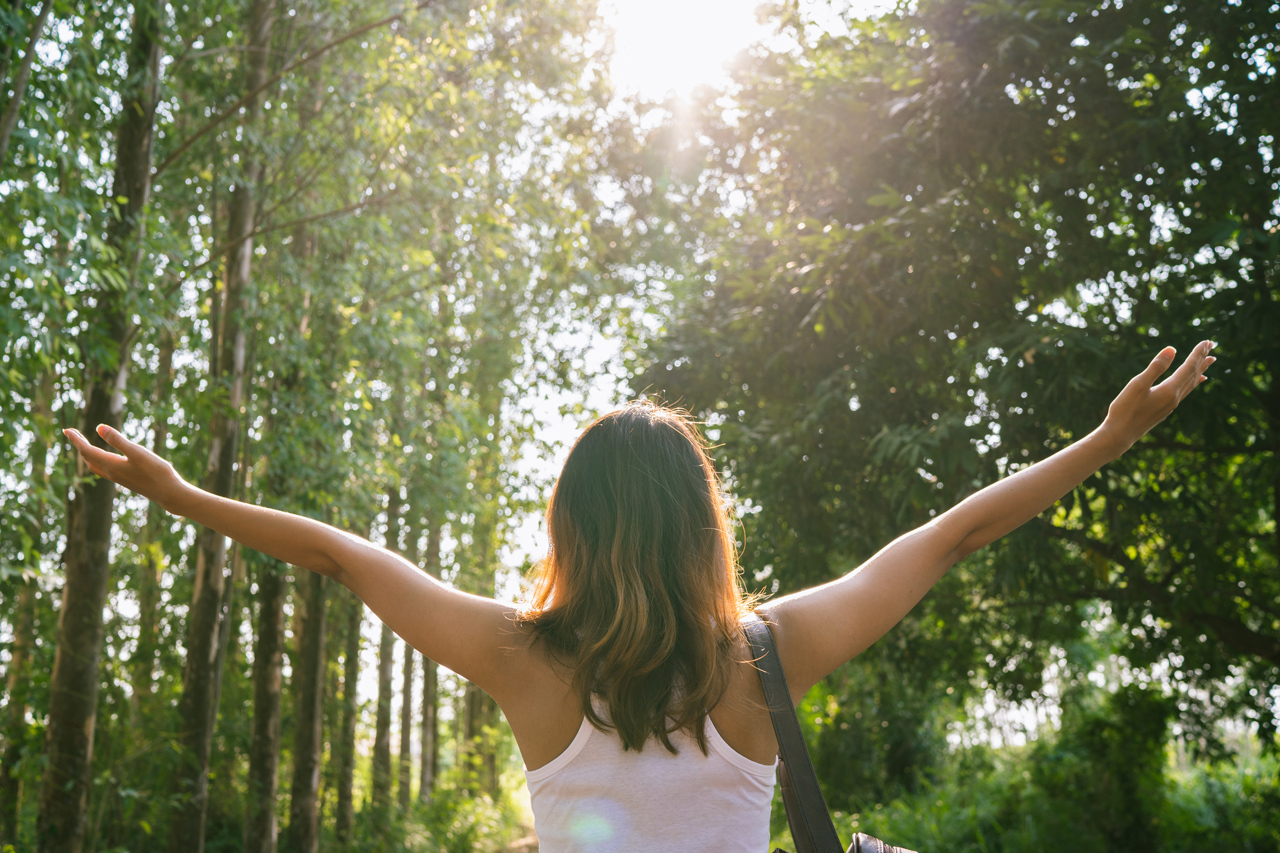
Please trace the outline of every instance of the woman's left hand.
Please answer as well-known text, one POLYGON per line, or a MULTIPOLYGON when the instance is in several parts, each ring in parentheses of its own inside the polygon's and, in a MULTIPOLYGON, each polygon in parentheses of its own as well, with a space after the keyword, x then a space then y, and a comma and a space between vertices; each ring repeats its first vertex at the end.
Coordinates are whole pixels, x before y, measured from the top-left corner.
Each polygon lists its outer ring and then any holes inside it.
POLYGON ((1209 354, 1214 346, 1212 341, 1201 341, 1179 368, 1163 382, 1154 384, 1173 362, 1176 352, 1173 347, 1166 347, 1158 353, 1146 369, 1131 380, 1110 405, 1107 416, 1099 431, 1115 441, 1119 452, 1125 451, 1170 414, 1186 396, 1207 378, 1203 372, 1217 360, 1209 354))
POLYGON ((1160 385, 1154 383, 1172 364, 1175 351, 1167 346, 1117 395, 1101 428, 1050 457, 985 487, 925 525, 896 539, 852 573, 825 585, 772 601, 761 610, 778 625, 777 642, 794 700, 798 701, 809 687, 876 641, 905 615, 956 561, 1010 532, 1050 506, 1107 463, 1124 452, 1163 419, 1204 379, 1204 372, 1213 362, 1211 341, 1199 343, 1180 367, 1160 385))

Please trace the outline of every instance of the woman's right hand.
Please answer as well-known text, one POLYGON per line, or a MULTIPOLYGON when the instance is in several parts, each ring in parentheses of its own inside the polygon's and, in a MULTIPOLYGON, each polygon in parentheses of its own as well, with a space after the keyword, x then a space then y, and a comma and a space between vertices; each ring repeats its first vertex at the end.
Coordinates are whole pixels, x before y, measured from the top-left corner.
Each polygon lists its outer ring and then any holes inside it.
POLYGON ((65 429, 64 434, 76 448, 92 473, 108 479, 157 503, 170 512, 175 512, 182 494, 192 488, 177 473, 170 463, 142 446, 130 441, 110 426, 103 424, 97 427, 98 436, 121 453, 113 453, 93 445, 77 429, 65 429))

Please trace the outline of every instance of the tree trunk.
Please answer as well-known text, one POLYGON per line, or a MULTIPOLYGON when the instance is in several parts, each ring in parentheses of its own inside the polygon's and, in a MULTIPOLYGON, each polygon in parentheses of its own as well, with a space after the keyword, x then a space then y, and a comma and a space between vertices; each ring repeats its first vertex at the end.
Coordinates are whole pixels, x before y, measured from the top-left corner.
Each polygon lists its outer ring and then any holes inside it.
POLYGON ((277 834, 275 803, 277 793, 281 722, 282 656, 284 641, 284 615, 285 583, 282 574, 283 565, 274 560, 260 565, 257 581, 258 612, 253 665, 254 705, 246 797, 247 808, 244 850, 248 853, 275 853, 277 834))
POLYGON ((322 734, 323 748, 327 750, 328 756, 322 767, 318 803, 322 827, 326 810, 335 791, 339 769, 339 754, 341 733, 342 691, 342 674, 338 665, 344 640, 346 600, 339 594, 341 590, 330 583, 330 595, 327 605, 328 610, 326 643, 324 700, 322 718, 322 734))
POLYGON ((46 368, 38 381, 33 403, 32 420, 35 426, 35 438, 30 454, 32 466, 26 535, 28 541, 21 556, 23 576, 16 582, 18 590, 12 616, 13 634, 7 678, 8 716, 4 737, 5 747, 0 760, 0 845, 17 843, 17 830, 22 790, 20 776, 15 771, 25 752, 28 730, 26 719, 27 701, 30 685, 30 655, 35 635, 35 598, 39 556, 42 551, 42 532, 49 486, 48 454, 50 443, 54 373, 46 368))
MULTIPOLYGON (((397 802, 401 812, 407 812, 412 800, 412 765, 413 707, 415 660, 415 650, 405 641, 403 651, 401 693, 399 756, 397 760, 397 802)), ((418 545, 421 514, 411 510, 405 513, 404 556, 420 568, 421 554, 418 545)), ((398 423, 403 423, 403 410, 398 406, 398 423)))
POLYGON ((400 808, 407 811, 411 801, 412 767, 412 751, 411 744, 413 725, 413 716, 414 668, 415 654, 414 649, 405 642, 402 672, 402 703, 401 710, 397 800, 400 808))
MULTIPOLYGON (((201 530, 193 601, 188 615, 187 658, 180 709, 182 726, 177 738, 185 753, 175 789, 186 798, 175 810, 169 836, 169 853, 202 853, 207 809, 209 764, 216 713, 215 695, 218 684, 222 628, 220 622, 225 596, 226 538, 208 528, 201 530)), ((240 313, 250 279, 256 211, 255 190, 263 170, 252 132, 246 134, 241 158, 244 168, 230 201, 227 258, 218 340, 213 342, 212 383, 226 388, 227 400, 212 416, 209 460, 205 478, 205 490, 224 497, 231 496, 240 426, 239 413, 244 393, 247 335, 240 313)), ((273 13, 271 0, 254 0, 249 10, 245 89, 253 92, 266 78, 273 13)), ((260 100, 253 97, 245 107, 245 127, 252 128, 260 114, 260 100)))
MULTIPOLYGON (((439 756, 437 700, 438 686, 437 664, 423 655, 423 688, 421 734, 420 739, 422 754, 419 793, 420 802, 426 803, 429 799, 436 780, 439 756)), ((438 513, 432 512, 428 520, 429 528, 423 568, 431 575, 438 577, 440 568, 441 521, 438 513)))
MULTIPOLYGON (((326 611, 327 578, 316 573, 307 572, 296 580, 297 598, 303 604, 297 663, 294 667, 295 728, 289 826, 285 838, 285 849, 291 853, 315 853, 318 845, 320 804, 319 789, 323 747, 323 700, 325 683, 326 641, 327 634, 326 611)), ((307 224, 303 223, 293 229, 292 252, 301 270, 315 254, 315 240, 307 224)), ((314 95, 305 99, 300 111, 299 127, 305 133, 315 115, 322 84, 313 67, 308 86, 314 95)), ((304 288, 298 333, 299 341, 306 342, 310 317, 310 291, 304 288)), ((285 387, 293 394, 300 383, 302 368, 295 367, 285 387)))
MULTIPOLYGON (((477 776, 478 791, 483 790, 496 797, 499 791, 496 746, 490 730, 497 724, 497 707, 490 696, 468 681, 465 692, 466 725, 465 742, 470 764, 477 776)), ((485 507, 476 513, 476 520, 473 526, 473 543, 469 559, 472 561, 469 586, 474 594, 493 597, 495 591, 493 566, 496 558, 497 517, 495 507, 485 507)), ((499 433, 495 425, 494 434, 499 433)))
POLYGON ((467 681, 464 694, 465 712, 464 736, 470 770, 474 775, 474 785, 469 786, 474 793, 486 792, 495 798, 499 792, 496 762, 496 745, 493 739, 493 729, 497 723, 497 708, 491 697, 473 683, 467 681))
MULTIPOLYGON (((79 853, 83 842, 96 718, 103 608, 107 591, 115 485, 106 479, 92 478, 77 485, 68 507, 63 591, 57 630, 57 648, 51 681, 46 740, 46 758, 37 823, 38 848, 46 853, 79 853)), ((128 367, 128 306, 142 229, 142 216, 150 191, 163 5, 155 1, 135 3, 128 66, 129 89, 121 93, 123 101, 110 199, 115 213, 109 220, 105 244, 129 271, 127 288, 98 290, 96 305, 89 315, 97 319, 102 337, 115 348, 114 361, 91 361, 85 365, 83 389, 84 409, 83 432, 93 443, 106 447, 94 430, 99 423, 121 426, 128 367)))
POLYGON ((27 736, 26 712, 29 687, 29 658, 34 635, 35 583, 32 578, 20 582, 14 615, 14 631, 7 677, 8 717, 5 736, 5 747, 0 767, 0 845, 17 843, 17 831, 21 794, 21 778, 15 770, 25 751, 27 736))
MULTIPOLYGON (((231 568, 228 582, 224 584, 223 595, 219 613, 219 626, 213 671, 214 682, 212 694, 213 720, 217 720, 220 712, 223 678, 228 660, 235 661, 239 653, 240 628, 244 610, 237 601, 237 592, 244 583, 246 568, 243 546, 236 544, 230 551, 231 568)), ((249 446, 247 442, 240 461, 235 489, 235 497, 243 496, 246 487, 249 462, 249 446)), ((231 790, 236 789, 235 774, 240 765, 233 754, 223 768, 222 783, 231 790)), ((233 707, 226 710, 231 713, 236 713, 237 709, 233 707)), ((211 754, 210 763, 212 767, 213 758, 211 754)))
POLYGON ((326 623, 326 606, 327 578, 317 573, 309 572, 297 581, 299 597, 305 604, 299 641, 299 651, 294 671, 295 712, 296 716, 291 795, 290 820, 284 847, 290 853, 314 853, 318 848, 319 819, 318 798, 322 752, 322 729, 326 623))
POLYGON ((423 688, 421 734, 421 757, 419 797, 420 802, 427 803, 433 791, 436 778, 439 757, 437 703, 438 682, 437 663, 423 655, 423 688))
MULTIPOLYGON (((229 582, 224 585, 224 592, 219 615, 219 631, 215 656, 213 702, 216 714, 220 704, 221 690, 226 661, 235 659, 237 655, 241 621, 243 610, 236 601, 236 592, 243 583, 245 575, 245 565, 242 546, 237 545, 232 549, 230 558, 231 566, 229 582)), ((237 495, 242 495, 244 490, 243 476, 237 490, 237 495)))
POLYGON ((355 735, 359 707, 357 695, 359 674, 360 632, 364 609, 363 603, 353 593, 347 592, 347 618, 343 684, 342 721, 339 748, 339 758, 340 770, 338 788, 338 802, 335 831, 338 842, 345 845, 350 841, 354 820, 353 782, 355 762, 355 735))
POLYGON ((395 636, 385 622, 381 627, 381 632, 378 659, 378 688, 372 781, 372 802, 377 822, 386 818, 390 798, 391 778, 390 734, 392 703, 395 636))
MULTIPOLYGON (((376 720, 372 775, 372 800, 376 821, 380 824, 387 814, 390 801, 391 775, 390 726, 391 728, 395 635, 384 622, 381 627, 378 662, 378 686, 376 720)), ((399 488, 397 484, 388 490, 386 546, 390 550, 399 552, 402 501, 399 488)))
MULTIPOLYGON (((17 123, 21 106, 35 54, 35 49, 53 6, 52 0, 44 0, 31 31, 26 49, 13 88, 13 95, 0 122, 0 168, 7 164, 7 149, 12 132, 17 123)), ((4 77, 0 77, 0 86, 7 82, 4 77)))
MULTIPOLYGON (((137 590, 139 609, 139 639, 130 663, 133 693, 132 700, 135 714, 140 713, 152 695, 160 596, 160 576, 164 566, 164 557, 159 543, 165 512, 154 502, 149 502, 142 550, 143 561, 138 567, 137 590)), ((153 427, 152 451, 162 456, 166 455, 168 399, 172 388, 172 366, 174 342, 171 332, 167 329, 161 332, 159 347, 159 363, 152 400, 152 409, 155 419, 153 427)))

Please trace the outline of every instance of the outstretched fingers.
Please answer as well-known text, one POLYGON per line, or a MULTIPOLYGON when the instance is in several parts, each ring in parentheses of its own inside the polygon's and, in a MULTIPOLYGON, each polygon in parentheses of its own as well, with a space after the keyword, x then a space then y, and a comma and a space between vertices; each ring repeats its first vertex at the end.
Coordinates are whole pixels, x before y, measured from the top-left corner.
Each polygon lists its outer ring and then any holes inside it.
POLYGON ((1197 386, 1207 380, 1208 376, 1203 372, 1216 361, 1216 357, 1212 356, 1209 356, 1204 359, 1201 366, 1201 370, 1197 378, 1196 383, 1197 386))
POLYGON ((1176 355, 1176 349, 1171 346, 1165 346, 1152 360, 1147 367, 1137 378, 1142 381, 1150 388, 1169 367, 1176 355))
POLYGON ((1204 372, 1216 359, 1209 354, 1214 345, 1211 341, 1202 341, 1194 348, 1181 365, 1159 384, 1152 385, 1172 364, 1175 353, 1172 347, 1162 349, 1143 372, 1134 377, 1112 403, 1104 426, 1108 426, 1110 433, 1124 438, 1126 448, 1171 414, 1186 397, 1205 379, 1204 372))
MULTIPOLYGON (((77 429, 65 429, 64 434, 76 448, 91 473, 120 483, 126 469, 132 462, 127 456, 94 445, 77 429)), ((113 447, 121 451, 125 451, 135 446, 116 431, 101 424, 96 432, 113 447)))
POLYGON ((104 468, 116 460, 123 461, 123 457, 91 444, 85 436, 76 429, 65 429, 64 434, 75 447, 85 462, 95 474, 100 474, 104 468))
POLYGON ((142 446, 127 439, 116 429, 101 424, 95 431, 113 449, 107 449, 91 444, 83 434, 73 429, 64 430, 64 434, 79 452, 81 458, 91 472, 166 506, 166 500, 176 497, 185 485, 169 463, 142 446))
POLYGON ((1203 372, 1217 359, 1209 354, 1214 345, 1212 341, 1202 341, 1191 352, 1180 367, 1158 387, 1174 391, 1178 400, 1180 400, 1207 378, 1203 372))
POLYGON ((138 446, 131 442, 115 429, 106 424, 99 424, 96 430, 97 434, 111 446, 118 450, 127 457, 130 450, 138 446))

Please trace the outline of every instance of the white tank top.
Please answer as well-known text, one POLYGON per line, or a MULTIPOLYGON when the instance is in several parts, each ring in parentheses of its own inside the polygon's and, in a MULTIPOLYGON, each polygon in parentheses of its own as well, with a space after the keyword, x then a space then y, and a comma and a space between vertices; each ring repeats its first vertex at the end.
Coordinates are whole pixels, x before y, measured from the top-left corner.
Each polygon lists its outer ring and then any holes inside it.
POLYGON ((652 738, 641 752, 625 751, 617 734, 599 732, 584 718, 577 735, 566 750, 546 766, 526 772, 540 853, 738 853, 761 853, 768 849, 770 808, 774 787, 776 764, 759 764, 737 753, 723 740, 708 717, 706 727, 709 755, 703 755, 694 739, 684 732, 673 733, 670 738, 679 751, 675 756, 652 738))

